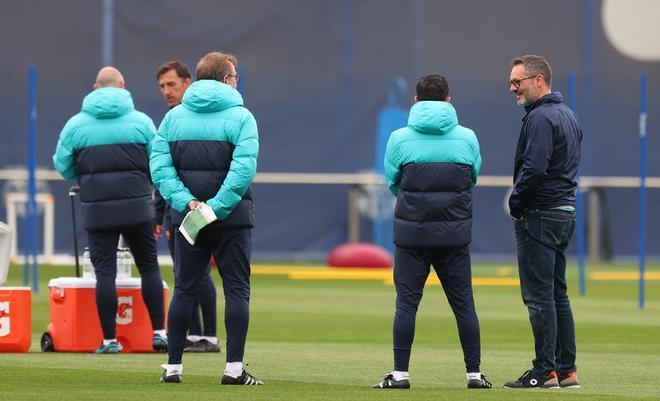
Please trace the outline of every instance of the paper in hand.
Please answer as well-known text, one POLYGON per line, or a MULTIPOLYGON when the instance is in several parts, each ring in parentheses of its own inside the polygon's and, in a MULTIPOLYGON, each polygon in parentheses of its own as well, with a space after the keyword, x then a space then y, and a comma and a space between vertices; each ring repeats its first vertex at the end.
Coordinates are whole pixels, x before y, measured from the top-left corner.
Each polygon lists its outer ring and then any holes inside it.
POLYGON ((204 203, 201 203, 199 207, 196 209, 189 211, 184 218, 179 228, 179 230, 186 240, 192 245, 194 245, 200 230, 217 219, 217 217, 211 207, 204 203))

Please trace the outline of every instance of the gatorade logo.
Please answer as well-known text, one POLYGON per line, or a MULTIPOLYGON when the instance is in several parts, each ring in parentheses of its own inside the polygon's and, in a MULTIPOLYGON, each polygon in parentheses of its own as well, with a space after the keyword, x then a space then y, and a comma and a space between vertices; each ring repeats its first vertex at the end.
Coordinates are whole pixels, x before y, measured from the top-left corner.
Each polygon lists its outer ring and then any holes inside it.
POLYGON ((116 320, 116 323, 122 325, 127 325, 133 322, 133 296, 128 296, 126 297, 118 297, 118 308, 116 320))
POLYGON ((7 300, 7 302, 0 302, 0 337, 6 336, 10 334, 10 317, 8 316, 10 311, 10 304, 7 300))

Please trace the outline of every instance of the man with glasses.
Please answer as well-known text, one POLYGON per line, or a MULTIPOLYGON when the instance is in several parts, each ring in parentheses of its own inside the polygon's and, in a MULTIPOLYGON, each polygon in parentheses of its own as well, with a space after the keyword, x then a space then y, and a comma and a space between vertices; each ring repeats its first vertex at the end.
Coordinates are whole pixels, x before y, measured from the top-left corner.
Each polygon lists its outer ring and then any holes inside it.
MULTIPOLYGON (((216 289, 210 274, 206 274, 202 280, 194 307, 190 327, 184 345, 184 352, 220 352, 217 336, 216 289), (200 310, 202 318, 200 320, 200 310)), ((158 68, 156 77, 164 100, 171 109, 181 104, 182 99, 185 92, 192 82, 192 78, 187 64, 174 60, 165 63, 158 68)), ((175 261, 175 249, 172 220, 170 208, 158 191, 155 191, 156 215, 156 224, 154 230, 157 239, 160 239, 164 230, 171 257, 175 261)), ((210 262, 207 267, 207 273, 210 273, 210 262)))
POLYGON ((407 126, 392 133, 387 144, 384 163, 386 178, 390 189, 397 198, 394 226, 395 259, 394 280, 397 295, 393 329, 394 370, 372 388, 382 389, 410 389, 408 369, 415 329, 416 314, 432 264, 439 278, 456 319, 467 375, 467 387, 473 389, 487 389, 493 386, 480 371, 481 356, 479 323, 473 298, 469 245, 471 241, 472 201, 472 187, 476 184, 481 164, 480 148, 475 133, 459 124, 456 111, 450 102, 448 81, 443 77, 433 74, 421 78, 416 85, 415 103, 411 108, 407 126))
POLYGON ((225 297, 226 365, 221 383, 232 385, 259 385, 264 383, 246 372, 243 359, 249 320, 251 233, 254 222, 254 209, 250 185, 256 173, 258 151, 259 147, 257 125, 253 116, 243 105, 242 96, 237 90, 236 58, 232 55, 213 51, 204 56, 197 64, 196 73, 197 80, 185 92, 181 107, 175 107, 165 115, 154 141, 150 164, 153 181, 165 200, 172 206, 174 226, 179 225, 186 213, 200 207, 202 201, 212 209, 218 219, 202 229, 192 246, 176 229, 175 288, 169 311, 168 334, 170 341, 168 349, 168 363, 163 365, 162 383, 182 383, 182 358, 184 341, 189 325, 195 299, 212 255, 218 263, 225 297))
POLYGON ((535 55, 525 55, 512 60, 510 79, 510 90, 516 97, 517 104, 524 107, 525 113, 515 155, 514 172, 514 188, 509 200, 510 213, 515 221, 515 229, 521 290, 523 300, 528 309, 535 342, 535 357, 532 369, 527 371, 518 379, 505 384, 505 388, 528 388, 532 387, 553 388, 579 388, 575 362, 576 351, 574 322, 566 286, 566 262, 565 251, 571 240, 575 224, 575 197, 582 133, 571 110, 564 104, 561 94, 551 90, 551 69, 544 57, 535 55))

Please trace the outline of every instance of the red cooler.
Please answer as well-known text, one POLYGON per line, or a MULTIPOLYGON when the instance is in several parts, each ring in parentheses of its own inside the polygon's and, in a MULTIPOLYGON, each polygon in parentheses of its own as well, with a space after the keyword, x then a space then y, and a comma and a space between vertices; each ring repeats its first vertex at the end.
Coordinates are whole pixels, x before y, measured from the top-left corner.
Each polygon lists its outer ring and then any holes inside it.
MULTIPOLYGON (((41 342, 42 351, 71 352, 94 352, 102 342, 103 337, 96 307, 95 296, 96 280, 70 277, 51 279, 48 285, 50 305, 51 320, 41 342)), ((117 339, 123 347, 122 352, 153 352, 152 343, 153 331, 146 307, 142 299, 141 278, 132 278, 116 281, 118 301, 118 308, 116 320, 116 333, 117 339)), ((163 281, 165 308, 167 313, 168 285, 163 281)))
POLYGON ((28 352, 31 344, 32 335, 31 330, 31 289, 28 287, 0 287, 0 352, 28 352))

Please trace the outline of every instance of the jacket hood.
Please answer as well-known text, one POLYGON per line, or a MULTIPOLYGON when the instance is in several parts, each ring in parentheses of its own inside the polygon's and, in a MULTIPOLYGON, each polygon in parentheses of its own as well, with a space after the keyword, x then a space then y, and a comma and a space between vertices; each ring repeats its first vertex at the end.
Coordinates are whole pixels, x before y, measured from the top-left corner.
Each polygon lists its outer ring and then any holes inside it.
POLYGON ((121 88, 108 87, 97 89, 88 94, 83 100, 82 107, 82 111, 91 115, 98 119, 105 119, 116 118, 126 114, 134 110, 134 104, 130 92, 121 88))
POLYGON ((544 104, 561 103, 563 102, 563 98, 560 92, 556 91, 558 92, 553 92, 544 96, 543 96, 530 105, 525 107, 525 111, 528 112, 539 106, 544 104))
POLYGON ((419 101, 412 106, 408 120, 408 127, 417 131, 430 134, 444 134, 458 125, 458 121, 456 112, 454 108, 449 102, 439 101, 419 101))
POLYGON ((183 97, 182 102, 183 106, 192 111, 202 113, 218 112, 233 107, 243 105, 243 98, 237 90, 226 84, 213 80, 201 80, 193 83, 186 91, 183 97))

